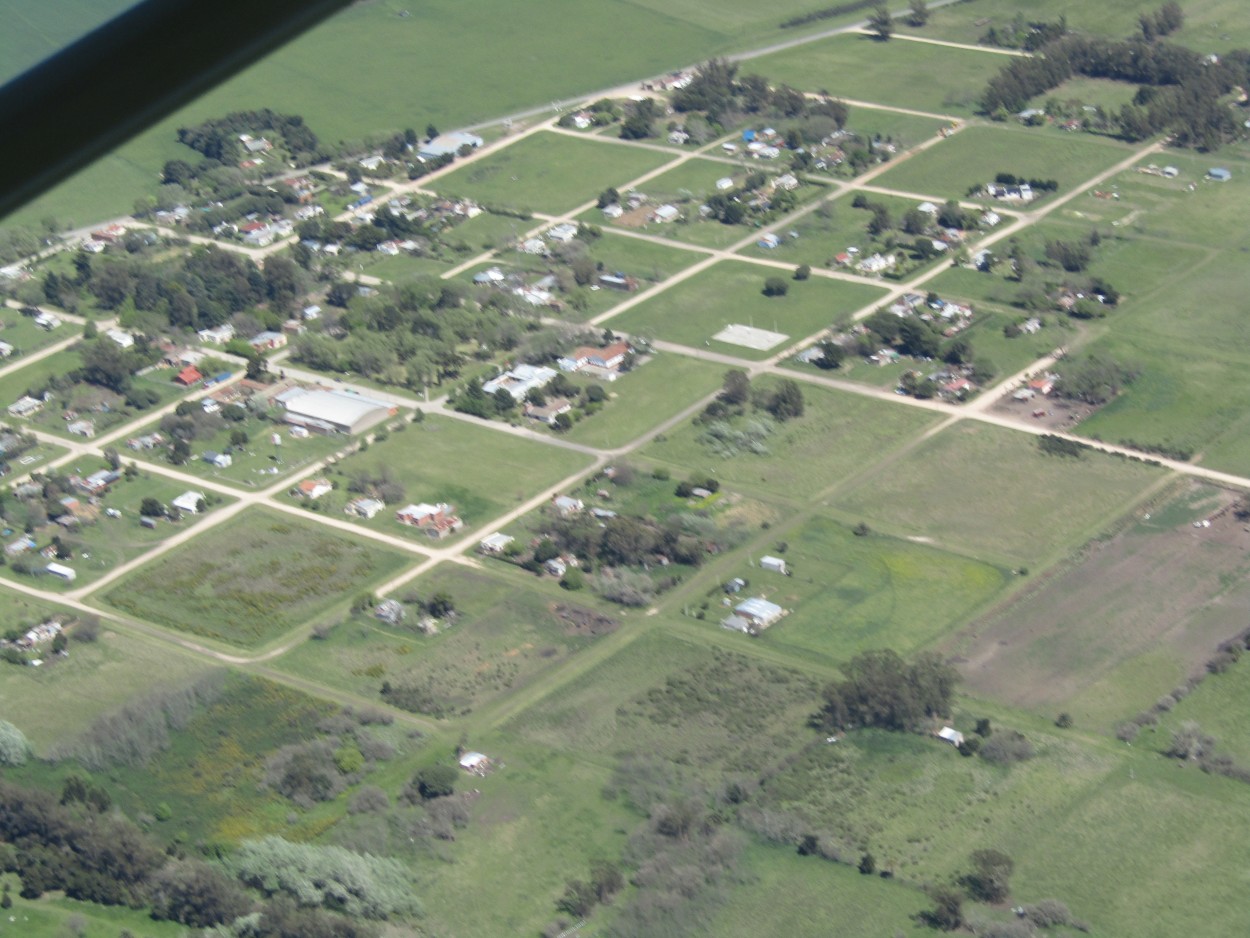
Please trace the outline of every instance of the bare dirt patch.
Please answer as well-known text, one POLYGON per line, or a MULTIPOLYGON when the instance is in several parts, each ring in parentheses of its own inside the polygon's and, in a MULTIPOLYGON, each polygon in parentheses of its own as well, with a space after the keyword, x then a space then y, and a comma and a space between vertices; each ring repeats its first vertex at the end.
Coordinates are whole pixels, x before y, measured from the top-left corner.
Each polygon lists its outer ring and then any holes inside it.
POLYGON ((619 621, 585 608, 566 604, 552 604, 551 612, 564 622, 566 634, 596 637, 613 632, 619 626, 619 621))
POLYGON ((1096 412, 1099 408, 1085 403, 1039 396, 1027 401, 1017 401, 1008 393, 990 407, 991 413, 1021 422, 1042 426, 1049 430, 1073 432, 1078 424, 1096 412))
MULTIPOLYGON (((1250 617, 1250 527, 1229 509, 1237 493, 1189 482, 1177 495, 1176 489, 1155 505, 1138 511, 1116 535, 1090 542, 1079 555, 955 636, 950 646, 970 692, 1025 707, 1063 704, 1122 663, 1143 653, 1160 651, 1174 657, 1185 672, 1198 671, 1219 643, 1243 631, 1250 617)), ((1156 690, 1141 688, 1147 702, 1156 690)))

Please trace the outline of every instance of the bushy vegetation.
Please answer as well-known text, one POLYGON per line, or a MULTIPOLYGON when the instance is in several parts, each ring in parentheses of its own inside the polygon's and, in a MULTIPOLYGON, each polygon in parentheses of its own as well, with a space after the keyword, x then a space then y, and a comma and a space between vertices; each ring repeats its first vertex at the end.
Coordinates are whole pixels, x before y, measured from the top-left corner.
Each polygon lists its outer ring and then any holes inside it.
POLYGON ((823 691, 824 703, 812 720, 823 729, 830 730, 873 727, 897 731, 915 731, 923 728, 927 720, 948 714, 957 678, 955 671, 938 656, 926 652, 909 665, 894 651, 885 649, 857 655, 844 667, 845 680, 828 685, 823 691))
POLYGON ((361 855, 340 847, 293 843, 277 836, 269 836, 261 839, 245 841, 227 863, 241 881, 270 896, 283 892, 305 907, 321 907, 341 912, 350 917, 384 921, 394 915, 419 914, 420 905, 412 893, 413 885, 410 874, 403 864, 395 860, 361 855))
POLYGON ((23 733, 14 725, 6 721, 0 720, 0 766, 20 766, 25 764, 31 752, 31 748, 23 733))

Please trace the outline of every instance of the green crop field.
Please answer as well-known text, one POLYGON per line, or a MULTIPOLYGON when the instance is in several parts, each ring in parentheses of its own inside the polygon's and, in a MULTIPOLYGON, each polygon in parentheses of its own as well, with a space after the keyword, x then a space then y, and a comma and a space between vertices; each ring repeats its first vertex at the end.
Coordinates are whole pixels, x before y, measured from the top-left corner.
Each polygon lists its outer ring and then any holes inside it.
POLYGON ((136 938, 184 938, 186 927, 171 921, 157 922, 145 911, 46 896, 35 901, 20 898, 17 876, 2 876, 0 880, 12 888, 12 905, 0 919, 0 938, 61 938, 70 934, 80 938, 116 938, 121 932, 128 932, 136 938))
POLYGON ((875 474, 873 478, 834 501, 838 511, 848 517, 878 523, 891 532, 921 538, 943 547, 1002 564, 1036 564, 1053 558, 1056 552, 1077 546, 1162 476, 1159 469, 1091 452, 1075 459, 1040 454, 1035 438, 992 427, 964 424, 948 429, 875 474))
POLYGON ((125 577, 102 597, 112 606, 149 621, 235 645, 259 646, 337 606, 346 606, 349 597, 365 591, 412 560, 410 556, 332 531, 312 522, 264 510, 250 510, 125 577))
POLYGON ((376 698, 383 680, 395 686, 423 688, 428 707, 418 712, 433 717, 462 716, 499 697, 534 684, 620 625, 621 611, 604 604, 587 591, 574 596, 559 589, 552 579, 539 580, 517 569, 493 565, 487 573, 451 564, 402 588, 395 596, 428 598, 438 592, 449 594, 456 606, 455 620, 438 622, 439 634, 423 635, 417 628, 421 613, 415 604, 407 603, 405 622, 394 628, 365 613, 336 626, 324 640, 308 641, 280 659, 282 670, 367 698, 376 698))
MULTIPOLYGON (((786 549, 783 556, 792 573, 790 577, 761 570, 744 562, 730 572, 750 581, 746 593, 762 596, 788 610, 788 615, 761 635, 759 641, 834 665, 870 648, 889 647, 905 654, 934 642, 965 621, 970 613, 1000 592, 1009 578, 1007 571, 923 545, 882 536, 855 537, 848 528, 817 515, 782 535, 786 549)), ((777 553, 777 544, 751 551, 754 558, 764 549, 777 553)), ((709 616, 714 621, 722 617, 721 613, 709 616)))
POLYGON ((771 269, 743 262, 729 261, 711 266, 657 297, 648 300, 606 321, 607 326, 637 335, 674 342, 693 347, 709 347, 718 352, 752 360, 764 358, 828 326, 847 322, 853 313, 885 294, 882 289, 870 285, 816 278, 801 282, 791 281, 788 271, 771 269), (759 350, 718 341, 711 338, 729 324, 740 324, 783 334, 787 337, 771 349, 759 350), (767 297, 761 292, 768 277, 781 277, 789 287, 785 296, 767 297))
POLYGON ((669 353, 657 353, 648 361, 605 387, 609 395, 601 410, 578 421, 563 437, 573 441, 602 448, 614 448, 632 441, 664 419, 674 415, 720 385, 724 370, 720 366, 669 353))
MULTIPOLYGON (((824 490, 838 484, 862 469, 887 459, 904 441, 937 422, 937 416, 912 408, 897 406, 803 383, 805 415, 778 425, 762 440, 766 451, 758 454, 747 451, 731 452, 710 442, 703 427, 686 422, 644 448, 645 457, 690 470, 711 469, 723 484, 809 503, 824 490)), ((770 388, 769 380, 756 382, 770 388)))
POLYGON ((479 531, 502 512, 554 483, 589 466, 590 456, 554 445, 505 434, 464 419, 430 416, 338 463, 326 476, 339 487, 313 504, 318 510, 341 518, 344 504, 358 495, 351 491, 353 480, 363 476, 375 479, 388 472, 403 490, 403 497, 364 525, 389 534, 427 540, 425 533, 395 521, 394 511, 410 502, 452 503, 469 532, 479 531))
POLYGON ((1009 173, 1021 177, 1057 180, 1061 195, 1131 155, 1133 148, 1106 138, 1010 125, 972 126, 887 171, 873 182, 884 187, 941 198, 964 198, 972 187, 992 181, 998 173, 1009 173))
POLYGON ((428 185, 442 195, 472 198, 487 206, 557 214, 569 211, 588 201, 593 201, 601 191, 612 186, 623 187, 632 180, 665 164, 671 157, 648 149, 614 144, 547 132, 540 132, 482 156, 472 164, 452 171, 428 185))
POLYGON ((761 74, 774 83, 785 83, 804 91, 829 93, 835 97, 920 110, 936 115, 972 115, 985 83, 1006 63, 1005 57, 988 52, 958 49, 901 41, 881 43, 860 35, 843 35, 770 54, 745 63, 742 71, 761 74))

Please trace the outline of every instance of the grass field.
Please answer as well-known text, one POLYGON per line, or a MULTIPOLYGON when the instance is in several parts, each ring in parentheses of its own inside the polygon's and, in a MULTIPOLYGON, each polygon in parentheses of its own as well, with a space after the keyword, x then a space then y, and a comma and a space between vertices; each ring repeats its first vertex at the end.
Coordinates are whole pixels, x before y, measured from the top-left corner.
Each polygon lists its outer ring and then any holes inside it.
POLYGON ((363 525, 392 534, 427 541, 425 532, 396 522, 393 512, 409 502, 452 503, 470 533, 478 531, 493 518, 551 484, 588 466, 591 460, 587 455, 538 441, 521 438, 456 418, 430 416, 338 463, 325 477, 339 484, 337 489, 314 503, 318 510, 341 518, 344 504, 358 495, 350 491, 352 480, 363 474, 375 479, 387 470, 403 488, 405 498, 363 525))
POLYGON ((333 607, 342 606, 413 559, 390 549, 331 532, 329 528, 256 508, 246 512, 127 576, 103 597, 110 605, 149 621, 235 645, 255 648, 300 624, 307 623, 333 607))
POLYGON ((859 35, 842 35, 753 59, 744 65, 743 71, 761 74, 774 83, 785 83, 804 91, 827 92, 836 97, 921 110, 936 115, 972 115, 985 84, 1007 61, 1000 55, 973 50, 963 50, 909 42, 880 43, 859 35))
POLYGON ((721 366, 674 354, 657 353, 642 365, 605 387, 609 395, 601 410, 580 420, 562 436, 572 441, 602 448, 613 448, 626 444, 719 386, 725 371, 721 366))
POLYGON ((1078 460, 1042 455, 1033 437, 996 428, 963 424, 950 428, 883 469, 870 480, 835 500, 835 507, 848 517, 881 525, 892 533, 924 538, 941 546, 1000 564, 1036 565, 1096 534, 1100 526, 1163 475, 1158 469, 1090 452, 1078 460))
POLYGON ((422 715, 437 717, 463 716, 487 702, 540 681, 598 638, 617 630, 621 611, 598 601, 589 591, 573 595, 559 589, 552 579, 538 579, 517 569, 493 565, 489 571, 471 570, 458 565, 448 565, 398 591, 399 598, 447 593, 455 603, 457 614, 453 622, 441 622, 439 634, 426 637, 417 630, 418 607, 408 602, 405 624, 393 628, 369 615, 354 616, 336 627, 325 640, 305 642, 281 659, 282 670, 368 698, 376 698, 382 682, 428 689, 431 705, 422 715))
POLYGON ((726 938, 752 938, 762 934, 798 936, 824 934, 830 927, 846 938, 931 934, 928 929, 911 919, 911 915, 927 905, 923 894, 871 876, 865 877, 849 865, 835 864, 808 857, 800 857, 793 849, 753 844, 744 855, 748 881, 734 888, 726 897, 708 932, 726 938))
POLYGON ((1130 155, 1132 148, 1105 138, 1009 125, 972 126, 936 146, 903 162, 876 179, 875 183, 888 188, 943 198, 964 198, 972 187, 993 181, 997 173, 1010 173, 1023 177, 1058 180, 1061 195, 1130 155))
POLYGON ((585 202, 594 200, 601 191, 612 186, 621 187, 635 178, 664 164, 670 157, 651 150, 607 143, 548 132, 540 132, 482 157, 471 165, 455 170, 433 182, 430 187, 447 196, 469 197, 485 205, 556 214, 567 212, 585 202))
MULTIPOLYGON (((50 659, 42 668, 6 666, 0 673, 0 711, 26 735, 39 754, 78 735, 102 713, 122 706, 140 686, 151 691, 189 683, 206 670, 209 665, 166 645, 110 629, 105 622, 95 643, 76 641, 70 629, 70 657, 50 659)), ((12 593, 4 592, 5 606, 19 606, 9 611, 7 621, 14 622, 14 615, 33 623, 35 607, 55 611, 54 606, 37 607, 23 599, 11 600, 12 593)))
MULTIPOLYGON (((1075 0, 1039 0, 1029 4, 1027 16, 1030 21, 1053 21, 1064 15, 1070 29, 1117 38, 1130 36, 1138 32, 1138 14, 1144 10, 1157 8, 1136 0, 1110 0, 1093 7, 1075 0)), ((959 42, 976 43, 993 26, 1009 26, 1020 11, 1019 5, 1011 0, 980 0, 974 5, 956 3, 933 10, 929 22, 919 31, 907 26, 897 17, 898 32, 959 42)), ((1235 0, 1202 0, 1184 6, 1185 25, 1168 40, 1197 49, 1225 50, 1250 45, 1250 31, 1240 14, 1241 8, 1235 0)))
POLYGON ((679 343, 693 347, 707 346, 718 352, 752 360, 766 358, 799 340, 833 324, 847 322, 852 313, 885 294, 875 286, 816 278, 801 282, 792 281, 785 270, 771 270, 743 262, 719 262, 660 295, 606 321, 611 328, 637 335, 679 343), (724 326, 735 323, 781 333, 789 337, 771 350, 757 350, 712 339, 724 326), (766 278, 779 276, 790 285, 785 297, 764 297, 762 291, 766 278))
POLYGON ((722 457, 704 438, 702 428, 690 422, 672 430, 646 447, 643 453, 648 458, 688 470, 711 469, 723 484, 808 504, 824 490, 889 456, 902 442, 936 422, 936 416, 910 408, 895 406, 803 383, 805 416, 778 425, 764 441, 768 452, 759 456, 745 451, 722 457))
MULTIPOLYGON (((967 615, 997 594, 1010 579, 1007 571, 923 545, 881 536, 855 537, 848 528, 817 515, 784 535, 784 558, 793 575, 788 577, 751 567, 745 560, 731 573, 749 580, 748 593, 762 596, 790 611, 786 617, 763 633, 759 641, 799 653, 803 657, 835 664, 871 648, 890 647, 905 655, 935 641, 966 620, 967 615)), ((712 611, 714 623, 725 613, 712 611)))
POLYGON ((1136 512, 1127 527, 1113 538, 1095 540, 1080 554, 953 638, 948 647, 959 655, 969 692, 1017 706, 1071 711, 1080 725, 1107 733, 1201 668, 1220 643, 1244 629, 1243 609, 1250 591, 1245 553, 1250 537, 1228 512, 1216 520, 1211 528, 1195 529, 1189 522, 1213 515, 1232 500, 1231 492, 1186 483, 1177 491, 1136 512))
POLYGON ((61 938, 72 935, 76 938, 116 938, 123 930, 138 938, 184 938, 186 927, 171 921, 154 922, 146 911, 129 909, 48 896, 38 900, 21 899, 16 875, 5 875, 0 881, 12 886, 12 906, 0 919, 0 938, 61 938))

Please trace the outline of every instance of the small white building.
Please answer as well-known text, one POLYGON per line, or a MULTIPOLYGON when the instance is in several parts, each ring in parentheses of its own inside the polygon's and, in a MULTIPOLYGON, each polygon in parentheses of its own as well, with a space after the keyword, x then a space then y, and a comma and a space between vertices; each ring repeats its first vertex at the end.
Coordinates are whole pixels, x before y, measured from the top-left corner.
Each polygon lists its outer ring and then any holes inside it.
POLYGON ((51 562, 46 565, 46 571, 51 574, 67 582, 73 582, 76 578, 76 571, 72 568, 62 564, 54 562, 51 562))
POLYGON ((121 348, 126 349, 133 347, 135 343, 134 336, 128 332, 124 330, 114 328, 106 331, 105 335, 121 348))
POLYGON ((499 532, 482 539, 479 543, 479 551, 485 554, 502 554, 507 548, 511 544, 515 541, 515 537, 499 532))
POLYGON ((948 742, 957 747, 961 746, 964 741, 964 735, 960 732, 949 726, 944 726, 937 734, 938 738, 948 742))
POLYGON ((205 502, 205 498, 204 493, 190 490, 172 500, 171 505, 185 514, 198 514, 200 505, 205 502))
POLYGON ((473 774, 481 775, 485 775, 490 767, 490 758, 479 752, 466 752, 459 758, 459 766, 464 770, 473 774))
POLYGON ((785 559, 769 555, 766 555, 760 558, 759 566, 762 570, 779 573, 784 575, 787 574, 787 569, 785 559))

